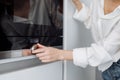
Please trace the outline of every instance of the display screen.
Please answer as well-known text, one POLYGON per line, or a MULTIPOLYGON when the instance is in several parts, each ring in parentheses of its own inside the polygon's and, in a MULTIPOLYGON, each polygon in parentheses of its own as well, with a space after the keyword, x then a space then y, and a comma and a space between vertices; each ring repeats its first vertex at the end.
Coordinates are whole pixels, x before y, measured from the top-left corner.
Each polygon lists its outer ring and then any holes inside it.
POLYGON ((63 0, 0 0, 0 51, 3 52, 3 51, 20 50, 24 49, 28 50, 34 45, 37 43, 44 44, 42 45, 49 46, 54 46, 52 47, 61 46, 62 49, 63 39, 63 0))

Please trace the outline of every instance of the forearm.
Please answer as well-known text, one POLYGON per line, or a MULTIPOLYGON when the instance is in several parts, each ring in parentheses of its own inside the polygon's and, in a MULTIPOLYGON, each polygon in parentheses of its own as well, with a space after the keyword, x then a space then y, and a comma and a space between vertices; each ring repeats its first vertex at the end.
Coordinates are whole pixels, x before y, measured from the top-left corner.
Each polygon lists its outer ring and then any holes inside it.
POLYGON ((82 2, 81 4, 80 0, 72 0, 74 4, 78 11, 80 11, 82 7, 82 2))
POLYGON ((73 51, 63 50, 61 50, 59 54, 59 59, 62 60, 73 60, 73 51))

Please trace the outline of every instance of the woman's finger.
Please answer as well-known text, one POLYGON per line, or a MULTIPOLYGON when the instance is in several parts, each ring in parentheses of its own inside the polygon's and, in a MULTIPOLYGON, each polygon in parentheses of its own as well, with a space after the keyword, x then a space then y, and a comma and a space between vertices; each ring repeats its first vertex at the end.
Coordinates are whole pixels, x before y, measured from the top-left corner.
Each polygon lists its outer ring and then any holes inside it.
POLYGON ((48 62, 53 62, 55 60, 42 60, 40 61, 45 63, 48 62))
POLYGON ((45 46, 38 43, 37 42, 37 47, 40 48, 44 48, 45 46))
POLYGON ((33 54, 41 53, 45 52, 44 48, 38 48, 40 49, 33 50, 32 53, 33 54))
POLYGON ((44 57, 39 57, 40 60, 51 60, 53 58, 49 56, 42 56, 44 57))

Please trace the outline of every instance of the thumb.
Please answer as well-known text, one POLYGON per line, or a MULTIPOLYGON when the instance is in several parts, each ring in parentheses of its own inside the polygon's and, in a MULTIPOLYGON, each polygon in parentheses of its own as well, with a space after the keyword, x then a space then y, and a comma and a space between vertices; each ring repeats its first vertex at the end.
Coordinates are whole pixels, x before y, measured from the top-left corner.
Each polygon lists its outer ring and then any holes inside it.
POLYGON ((44 48, 45 46, 41 44, 37 43, 37 47, 40 48, 44 48))

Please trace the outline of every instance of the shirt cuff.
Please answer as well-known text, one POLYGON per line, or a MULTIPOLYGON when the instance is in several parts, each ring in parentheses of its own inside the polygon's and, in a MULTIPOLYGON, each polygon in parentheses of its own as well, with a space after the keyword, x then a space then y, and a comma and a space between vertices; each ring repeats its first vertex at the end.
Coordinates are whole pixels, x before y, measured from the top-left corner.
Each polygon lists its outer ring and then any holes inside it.
POLYGON ((73 61, 75 65, 79 66, 84 68, 87 67, 88 64, 86 52, 86 48, 77 48, 79 49, 74 49, 73 52, 73 61))
POLYGON ((73 18, 79 21, 80 21, 84 22, 88 17, 88 9, 89 11, 88 7, 84 6, 86 5, 82 3, 82 9, 80 11, 76 10, 73 16, 73 18))

